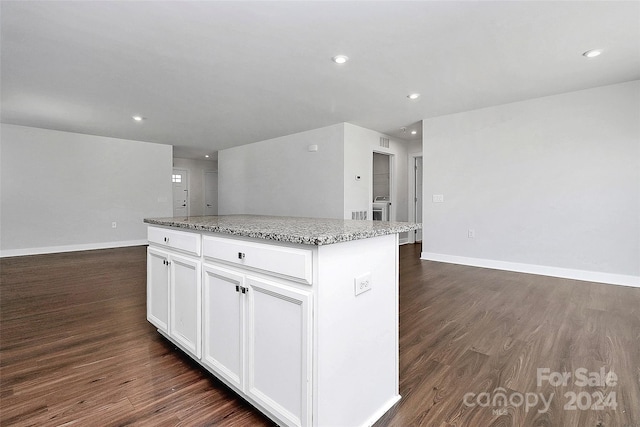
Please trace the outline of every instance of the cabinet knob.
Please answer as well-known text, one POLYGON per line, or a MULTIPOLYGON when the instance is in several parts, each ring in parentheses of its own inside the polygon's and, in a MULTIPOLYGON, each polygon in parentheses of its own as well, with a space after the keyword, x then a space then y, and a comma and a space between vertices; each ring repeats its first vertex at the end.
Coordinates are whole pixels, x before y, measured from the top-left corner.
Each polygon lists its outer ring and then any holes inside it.
POLYGON ((245 259, 245 253, 239 252, 238 253, 238 259, 245 259))
POLYGON ((164 237, 164 242, 167 243, 169 242, 169 238, 168 237, 164 237))

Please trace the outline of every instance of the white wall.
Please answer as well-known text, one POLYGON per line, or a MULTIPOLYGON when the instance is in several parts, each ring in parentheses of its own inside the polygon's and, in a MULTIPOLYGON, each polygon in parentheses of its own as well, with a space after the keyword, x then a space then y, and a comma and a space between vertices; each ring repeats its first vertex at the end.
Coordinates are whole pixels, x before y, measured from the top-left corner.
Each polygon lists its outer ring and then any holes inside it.
POLYGON ((0 234, 0 246, 2 256, 6 256, 142 244, 146 243, 146 227, 142 221, 144 217, 171 216, 171 190, 172 146, 2 124, 0 128, 1 183, 0 234), (114 230, 111 225, 114 221, 118 224, 114 230))
POLYGON ((422 140, 412 140, 407 143, 406 148, 407 146, 407 151, 409 155, 421 153, 423 148, 422 140))
POLYGON ((393 204, 392 220, 407 221, 407 154, 406 143, 390 139, 390 148, 380 148, 379 137, 388 135, 346 123, 336 125, 220 151, 218 160, 219 174, 219 211, 221 215, 238 213, 251 214, 303 216, 351 219, 352 211, 366 211, 371 219, 373 151, 393 154, 393 194, 397 200, 393 204), (318 145, 318 152, 308 152, 308 145, 318 145), (360 181, 354 178, 360 176, 360 181))
POLYGON ((219 179, 219 214, 253 214, 310 217, 343 218, 343 146, 344 124, 331 126, 228 149, 221 150, 218 157, 219 179), (318 145, 318 152, 308 152, 309 145, 318 145))
POLYGON ((204 215, 205 200, 204 197, 204 173, 210 171, 217 171, 217 161, 213 160, 202 160, 178 158, 174 157, 173 162, 174 168, 186 169, 188 171, 189 215, 194 216, 204 215))
POLYGON ((424 120, 423 125, 424 181, 424 225, 423 258, 608 282, 640 285, 640 88, 640 81, 629 82, 424 120), (432 203, 432 194, 444 194, 444 203, 432 203), (475 229, 476 237, 471 239, 466 236, 469 228, 475 229))
POLYGON ((392 207, 390 215, 390 220, 403 221, 408 221, 407 198, 408 193, 407 180, 407 143, 395 140, 387 135, 351 124, 345 123, 344 154, 344 218, 351 218, 351 211, 368 210, 368 218, 371 218, 371 210, 373 182, 373 153, 378 152, 393 155, 392 187, 392 207), (390 138, 389 148, 380 147, 380 137, 390 138), (361 176, 360 180, 356 182, 355 176, 361 176))

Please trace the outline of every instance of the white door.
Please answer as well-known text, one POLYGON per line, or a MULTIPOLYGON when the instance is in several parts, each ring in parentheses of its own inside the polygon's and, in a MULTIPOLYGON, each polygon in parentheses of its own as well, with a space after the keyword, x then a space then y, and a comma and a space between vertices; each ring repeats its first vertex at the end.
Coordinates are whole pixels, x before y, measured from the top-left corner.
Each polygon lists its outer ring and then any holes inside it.
POLYGON ((204 215, 218 215, 218 172, 205 172, 204 177, 205 206, 204 215))
POLYGON ((203 268, 203 323, 203 362, 213 370, 239 389, 244 390, 244 355, 245 299, 241 290, 245 287, 243 276, 228 270, 205 264, 203 268))
POLYGON ((169 334, 188 351, 200 359, 201 353, 201 286, 200 261, 181 256, 171 255, 169 260, 170 280, 170 320, 169 334))
POLYGON ((158 328, 164 332, 168 332, 168 323, 169 313, 168 309, 169 299, 169 283, 168 254, 162 251, 159 251, 152 248, 148 248, 147 253, 147 320, 158 328))
POLYGON ((188 171, 184 169, 173 169, 172 177, 173 189, 173 216, 189 216, 188 197, 188 171))
MULTIPOLYGON (((415 201, 415 222, 422 223, 422 219, 423 183, 423 157, 415 157, 415 195, 414 199, 415 201)), ((422 229, 416 230, 415 237, 415 241, 422 241, 422 229)))
POLYGON ((298 290, 269 281, 252 277, 246 277, 245 283, 248 288, 247 327, 247 374, 246 393, 280 418, 286 419, 288 425, 303 426, 310 426, 311 408, 311 352, 309 347, 311 343, 311 296, 309 292, 298 290))

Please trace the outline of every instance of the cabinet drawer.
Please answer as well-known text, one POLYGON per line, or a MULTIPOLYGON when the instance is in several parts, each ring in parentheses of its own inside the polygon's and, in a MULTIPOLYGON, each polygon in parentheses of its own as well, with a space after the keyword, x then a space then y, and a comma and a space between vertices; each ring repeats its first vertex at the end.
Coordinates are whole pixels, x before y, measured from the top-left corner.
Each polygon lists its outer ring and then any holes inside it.
POLYGON ((165 228, 149 226, 148 229, 148 238, 149 242, 169 248, 180 250, 191 254, 199 256, 201 252, 200 234, 169 229, 165 228))
POLYGON ((260 270, 308 284, 312 284, 312 250, 292 248, 230 239, 210 236, 203 236, 203 254, 207 258, 249 268, 260 270))

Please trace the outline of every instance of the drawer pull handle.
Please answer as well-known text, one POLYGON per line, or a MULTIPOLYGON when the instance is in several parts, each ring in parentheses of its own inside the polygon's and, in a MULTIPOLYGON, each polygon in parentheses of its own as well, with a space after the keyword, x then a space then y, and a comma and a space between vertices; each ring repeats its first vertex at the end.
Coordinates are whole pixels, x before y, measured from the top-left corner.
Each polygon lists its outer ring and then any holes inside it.
POLYGON ((245 259, 245 253, 239 252, 238 253, 238 259, 243 260, 241 259, 245 259))

